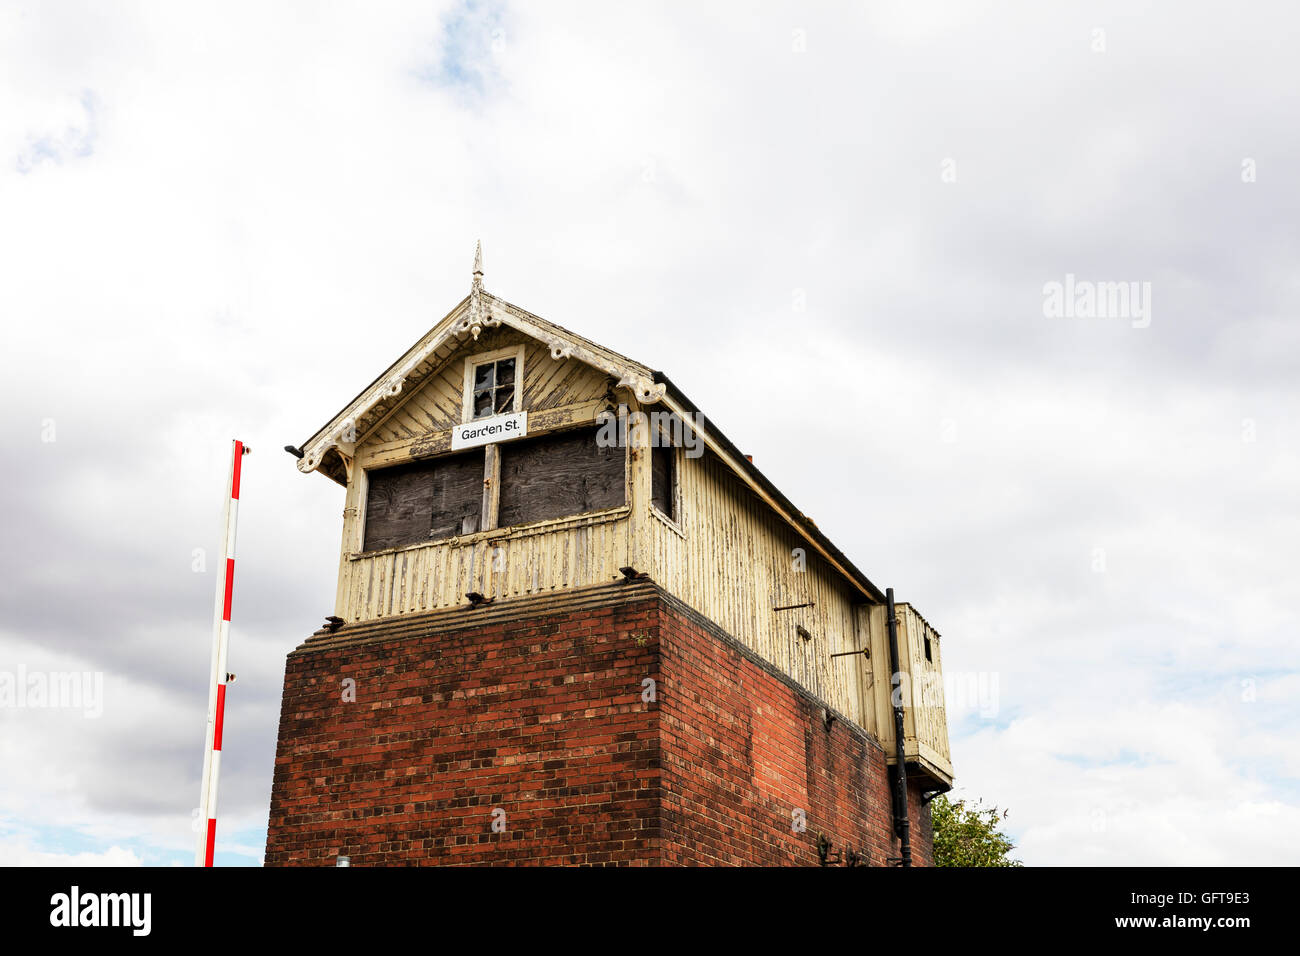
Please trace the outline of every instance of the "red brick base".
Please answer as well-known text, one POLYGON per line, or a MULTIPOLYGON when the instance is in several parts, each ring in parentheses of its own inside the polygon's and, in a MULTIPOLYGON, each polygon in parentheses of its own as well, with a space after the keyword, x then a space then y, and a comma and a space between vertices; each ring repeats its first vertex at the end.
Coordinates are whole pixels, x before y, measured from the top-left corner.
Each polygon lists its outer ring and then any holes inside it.
MULTIPOLYGON (((841 715, 826 728, 822 704, 690 609, 649 582, 596 587, 546 597, 354 625, 315 635, 288 658, 265 861, 269 865, 331 865, 343 853, 356 865, 433 864, 716 864, 816 865, 819 835, 830 839, 832 856, 853 849, 865 864, 883 865, 900 851, 894 838, 885 755, 879 745, 841 715)), ((928 865, 933 854, 928 814, 911 786, 913 862, 928 865)))

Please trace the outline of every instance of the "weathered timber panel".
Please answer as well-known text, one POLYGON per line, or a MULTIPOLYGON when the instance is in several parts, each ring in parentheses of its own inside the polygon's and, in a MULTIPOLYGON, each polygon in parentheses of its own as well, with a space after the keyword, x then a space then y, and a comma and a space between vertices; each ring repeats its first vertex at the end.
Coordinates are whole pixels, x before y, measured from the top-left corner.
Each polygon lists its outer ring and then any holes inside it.
POLYGON ((433 494, 430 528, 425 540, 447 537, 478 530, 481 511, 484 476, 484 453, 482 449, 433 460, 433 494))
POLYGON ((365 532, 365 550, 374 550, 397 547, 428 540, 434 493, 431 467, 424 462, 374 471, 369 475, 365 532))
POLYGON ((397 547, 478 530, 484 474, 484 454, 481 449, 472 452, 368 472, 368 487, 363 551, 373 551, 397 547))
POLYGON ((594 430, 584 429, 501 444, 499 523, 503 528, 623 506, 626 500, 626 450, 618 447, 599 447, 594 430))

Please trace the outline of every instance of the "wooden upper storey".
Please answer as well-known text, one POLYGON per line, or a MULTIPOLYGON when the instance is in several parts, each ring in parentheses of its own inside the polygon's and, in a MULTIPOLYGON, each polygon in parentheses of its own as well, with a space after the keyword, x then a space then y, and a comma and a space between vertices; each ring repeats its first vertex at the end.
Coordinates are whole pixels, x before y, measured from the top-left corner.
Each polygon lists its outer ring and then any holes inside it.
MULTIPOLYGON (((486 293, 476 273, 473 292, 300 449, 300 471, 318 470, 347 488, 335 614, 349 623, 452 607, 476 600, 500 601, 617 580, 628 573, 646 574, 889 746, 892 742, 883 596, 664 376, 486 293), (526 414, 526 434, 456 449, 454 435, 526 414)), ((905 729, 908 759, 944 787, 952 781, 946 725, 941 707, 916 713, 905 729)), ((900 604, 904 667, 939 671, 938 634, 929 630, 931 659, 919 664, 907 639, 911 610, 900 604)))

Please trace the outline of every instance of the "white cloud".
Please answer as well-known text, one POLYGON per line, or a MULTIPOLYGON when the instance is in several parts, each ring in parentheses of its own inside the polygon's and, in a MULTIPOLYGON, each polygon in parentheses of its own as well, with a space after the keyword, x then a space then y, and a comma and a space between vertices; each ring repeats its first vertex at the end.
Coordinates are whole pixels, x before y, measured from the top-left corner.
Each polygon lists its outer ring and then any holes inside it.
POLYGON ((144 862, 132 851, 114 845, 103 852, 85 852, 71 853, 51 852, 33 849, 26 842, 0 840, 0 866, 41 867, 65 866, 80 867, 139 867, 144 862))

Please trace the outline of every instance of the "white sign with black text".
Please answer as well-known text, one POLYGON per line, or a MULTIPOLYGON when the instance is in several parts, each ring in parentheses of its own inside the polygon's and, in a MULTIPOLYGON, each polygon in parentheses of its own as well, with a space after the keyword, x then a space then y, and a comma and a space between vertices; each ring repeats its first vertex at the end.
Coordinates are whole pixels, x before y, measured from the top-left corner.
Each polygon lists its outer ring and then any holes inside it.
POLYGON ((524 437, 527 433, 527 410, 515 413, 495 416, 457 425, 453 430, 451 444, 452 450, 459 450, 524 437))

